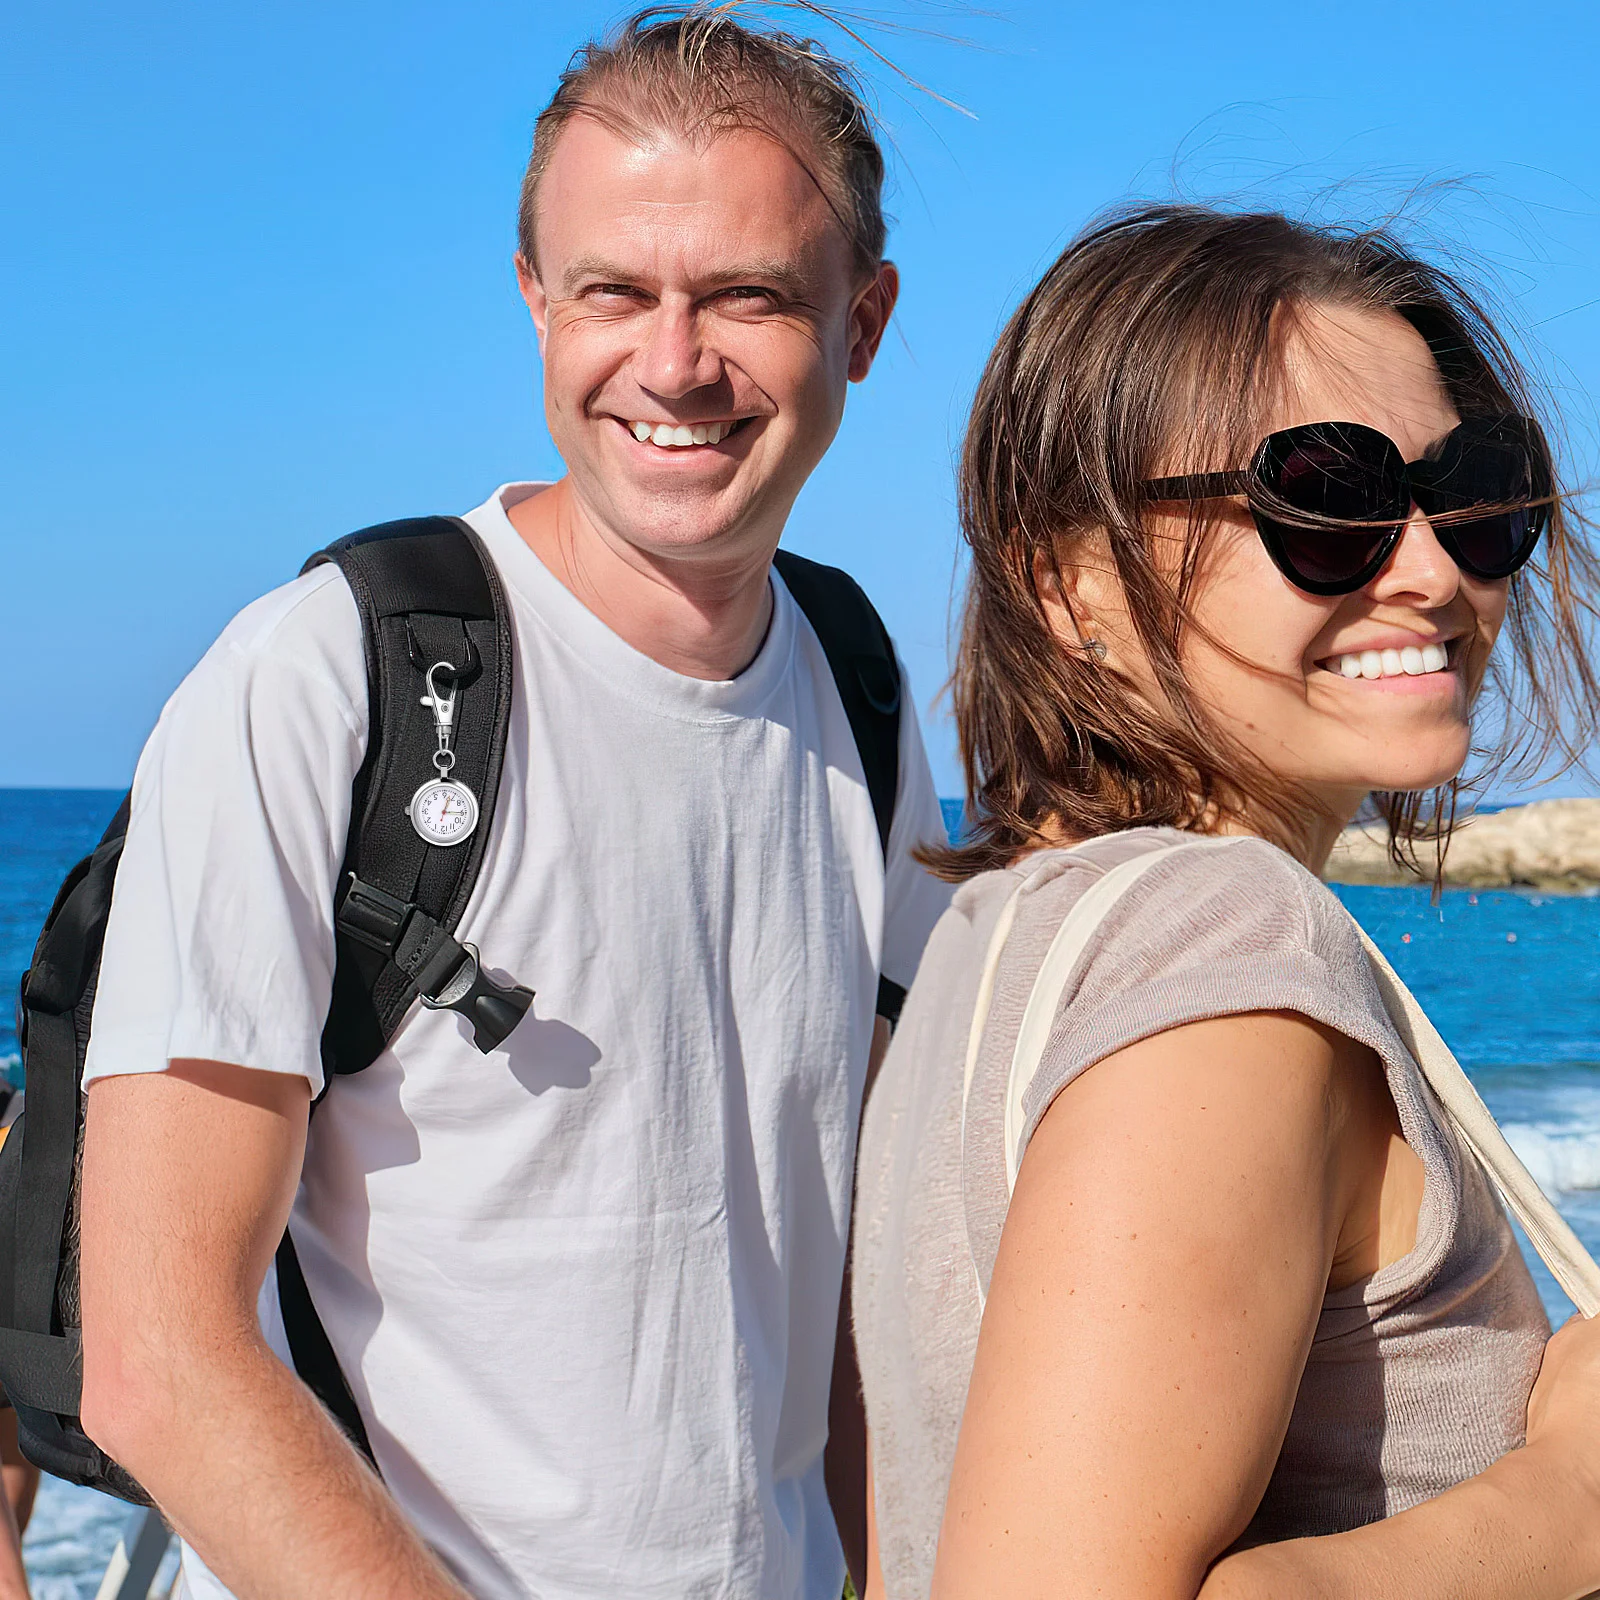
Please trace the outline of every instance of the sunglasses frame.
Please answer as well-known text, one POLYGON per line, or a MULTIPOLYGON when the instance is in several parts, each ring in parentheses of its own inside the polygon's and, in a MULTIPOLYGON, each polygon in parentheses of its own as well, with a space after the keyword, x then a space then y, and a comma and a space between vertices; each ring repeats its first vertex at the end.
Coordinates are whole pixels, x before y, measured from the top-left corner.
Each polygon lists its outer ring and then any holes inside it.
MULTIPOLYGON (((1469 559, 1449 520, 1434 521, 1421 500, 1435 498, 1432 478, 1436 458, 1407 463, 1397 445, 1383 433, 1364 424, 1334 421, 1303 424, 1269 434, 1256 449, 1249 469, 1144 480, 1138 487, 1146 500, 1193 502, 1244 495, 1262 542, 1279 573, 1303 592, 1325 597, 1355 593, 1373 580, 1391 560, 1414 510, 1422 510, 1440 543, 1460 569, 1484 581, 1500 581, 1518 571, 1531 556, 1548 522, 1551 470, 1542 432, 1531 419, 1515 416, 1464 419, 1439 445, 1440 458, 1447 458, 1453 442, 1483 438, 1494 431, 1514 430, 1527 453, 1533 492, 1526 502, 1505 502, 1509 508, 1521 504, 1534 511, 1528 533, 1508 565, 1493 571, 1469 559), (1393 458, 1396 487, 1405 497, 1403 512, 1391 524, 1385 515, 1372 520, 1385 528, 1374 554, 1349 578, 1327 580, 1309 579, 1296 568, 1280 531, 1283 521, 1270 507, 1284 504, 1270 486, 1267 470, 1275 449, 1285 456, 1308 435, 1337 429, 1346 441, 1370 436, 1393 458)), ((1398 497, 1393 509, 1402 511, 1398 497)))

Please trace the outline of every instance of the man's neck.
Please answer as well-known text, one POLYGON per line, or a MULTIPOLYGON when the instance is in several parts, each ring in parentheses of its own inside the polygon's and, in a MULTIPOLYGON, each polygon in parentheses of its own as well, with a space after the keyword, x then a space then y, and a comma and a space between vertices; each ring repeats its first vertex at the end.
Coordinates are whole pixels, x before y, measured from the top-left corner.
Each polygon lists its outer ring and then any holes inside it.
POLYGON ((676 673, 703 680, 720 681, 736 677, 757 656, 771 620, 770 549, 719 563, 651 557, 611 535, 581 506, 568 477, 510 508, 509 521, 543 564, 575 597, 630 646, 676 673))

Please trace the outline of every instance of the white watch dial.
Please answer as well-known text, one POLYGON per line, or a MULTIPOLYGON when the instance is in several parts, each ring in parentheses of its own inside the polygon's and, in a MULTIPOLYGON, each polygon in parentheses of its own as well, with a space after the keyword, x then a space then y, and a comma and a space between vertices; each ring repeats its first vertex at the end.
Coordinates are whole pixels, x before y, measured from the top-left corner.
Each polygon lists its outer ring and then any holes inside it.
POLYGON ((409 814, 415 831, 430 844, 448 847, 465 841, 475 830, 479 816, 478 802, 472 791, 462 784, 451 780, 436 779, 426 783, 417 790, 409 806, 409 814))

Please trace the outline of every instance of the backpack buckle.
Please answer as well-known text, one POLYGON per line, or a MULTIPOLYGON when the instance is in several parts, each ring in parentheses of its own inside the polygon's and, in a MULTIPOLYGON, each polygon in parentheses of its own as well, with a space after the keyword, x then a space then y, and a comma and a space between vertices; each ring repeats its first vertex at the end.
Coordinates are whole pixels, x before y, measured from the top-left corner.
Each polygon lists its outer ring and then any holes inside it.
POLYGON ((479 950, 468 942, 456 945, 462 958, 451 972, 429 992, 419 987, 419 1000, 426 1009, 455 1011, 472 1024, 475 1048, 486 1054, 498 1047, 520 1022, 534 999, 534 991, 521 985, 502 985, 483 972, 479 950))
POLYGON ((409 977, 423 1006, 431 1010, 451 1010, 461 1015, 472 1025, 474 1045, 486 1054, 498 1047, 522 1020, 535 997, 533 990, 517 984, 502 984, 485 974, 477 947, 458 941, 413 903, 404 902, 349 873, 349 885, 335 920, 340 932, 389 958, 409 977))

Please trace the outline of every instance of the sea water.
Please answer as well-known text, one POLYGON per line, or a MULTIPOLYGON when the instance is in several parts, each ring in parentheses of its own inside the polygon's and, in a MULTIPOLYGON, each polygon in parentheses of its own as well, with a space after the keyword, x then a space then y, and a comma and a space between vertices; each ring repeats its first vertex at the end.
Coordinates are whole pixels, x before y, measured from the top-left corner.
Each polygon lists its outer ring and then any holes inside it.
MULTIPOLYGON (((1436 906, 1423 889, 1341 888, 1337 892, 1394 964, 1472 1076, 1518 1152, 1593 1253, 1600 1254, 1600 897, 1541 893, 1447 891, 1436 906)), ((0 1070, 15 1081, 21 1076, 10 999, 60 880, 69 866, 94 845, 120 798, 114 791, 0 791, 0 1070)), ((37 1600, 91 1600, 129 1511, 121 1502, 46 1478, 24 1547, 37 1600)), ((1525 1250, 1554 1322, 1570 1315, 1570 1305, 1533 1253, 1525 1250)), ((947 802, 947 821, 959 821, 959 803, 947 802)))

